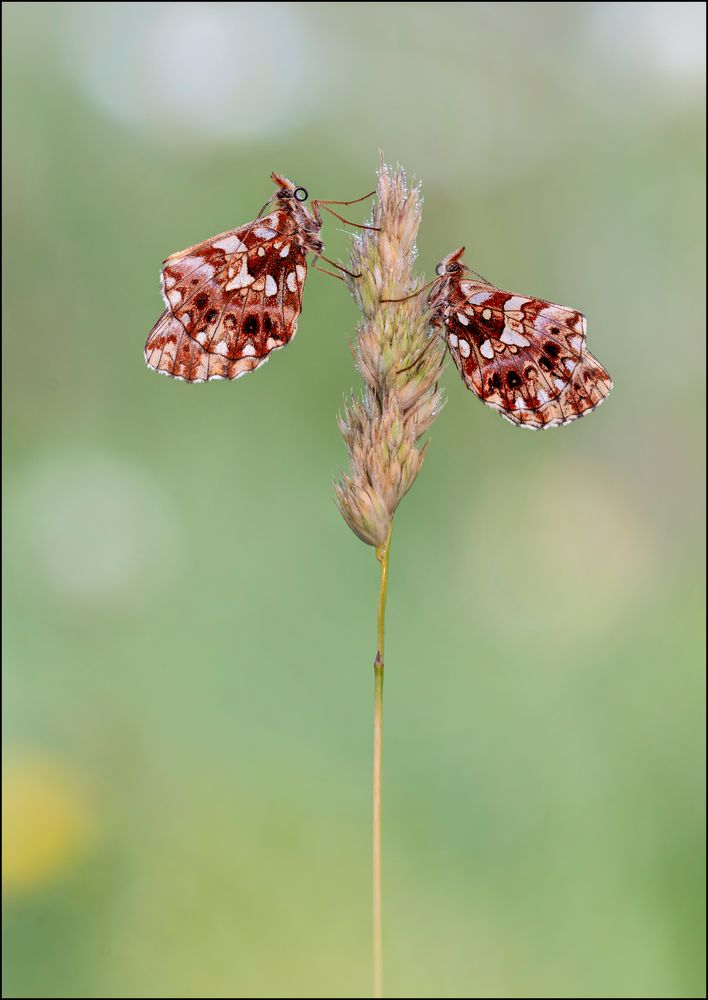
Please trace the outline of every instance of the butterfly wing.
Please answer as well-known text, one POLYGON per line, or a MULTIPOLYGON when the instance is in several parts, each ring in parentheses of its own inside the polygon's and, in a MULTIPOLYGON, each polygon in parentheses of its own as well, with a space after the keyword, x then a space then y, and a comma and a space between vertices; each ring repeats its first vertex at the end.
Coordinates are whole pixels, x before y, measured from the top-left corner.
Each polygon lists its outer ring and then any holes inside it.
POLYGON ((447 342, 454 361, 466 385, 484 402, 516 425, 536 429, 563 425, 591 412, 606 398, 612 387, 612 381, 602 365, 586 348, 586 319, 577 311, 542 300, 520 296, 484 284, 463 280, 454 284, 443 315, 447 342))
POLYGON ((173 255, 166 260, 161 276, 163 295, 168 308, 148 336, 144 356, 148 366, 162 373, 191 382, 220 378, 233 379, 255 369, 265 362, 273 351, 286 345, 295 335, 302 306, 302 293, 307 272, 306 255, 289 214, 277 210, 270 215, 173 255))
POLYGON ((257 368, 267 360, 268 355, 230 359, 218 353, 211 353, 188 335, 183 326, 167 309, 150 332, 145 349, 145 358, 148 366, 159 373, 187 382, 200 382, 219 379, 235 379, 257 368))

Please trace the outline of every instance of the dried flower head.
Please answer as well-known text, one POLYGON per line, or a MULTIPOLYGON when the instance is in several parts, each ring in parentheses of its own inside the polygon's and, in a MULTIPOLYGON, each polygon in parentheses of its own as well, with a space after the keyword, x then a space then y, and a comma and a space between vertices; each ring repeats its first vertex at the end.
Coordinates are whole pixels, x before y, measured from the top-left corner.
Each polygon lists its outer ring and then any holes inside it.
POLYGON ((425 448, 417 445, 444 403, 438 383, 445 355, 444 345, 429 325, 426 296, 414 294, 422 284, 411 272, 416 255, 415 241, 421 218, 421 200, 418 186, 409 189, 402 169, 390 170, 382 161, 378 175, 377 198, 372 211, 372 225, 377 228, 354 238, 351 259, 351 271, 360 276, 345 279, 362 313, 353 350, 356 365, 365 383, 361 397, 348 400, 339 422, 350 455, 350 470, 335 486, 337 504, 347 524, 366 543, 380 550, 389 538, 394 512, 421 469, 425 448), (390 299, 407 299, 399 302, 381 301, 390 299))

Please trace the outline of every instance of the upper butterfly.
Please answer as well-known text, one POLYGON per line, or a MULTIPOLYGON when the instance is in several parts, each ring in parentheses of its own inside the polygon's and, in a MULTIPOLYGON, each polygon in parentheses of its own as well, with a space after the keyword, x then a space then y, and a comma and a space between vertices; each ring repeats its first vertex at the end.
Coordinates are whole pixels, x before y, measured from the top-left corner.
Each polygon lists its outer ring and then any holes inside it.
POLYGON ((313 202, 313 212, 303 206, 308 191, 273 172, 272 177, 278 188, 266 207, 274 201, 277 206, 270 214, 167 257, 161 275, 162 293, 167 307, 147 337, 144 360, 151 369, 187 382, 237 378, 264 364, 272 351, 286 345, 296 333, 307 269, 306 253, 322 254, 323 244, 319 236, 322 224, 318 202, 313 202))
POLYGON ((466 385, 484 402, 514 424, 531 429, 541 429, 564 425, 593 411, 607 396, 612 388, 612 380, 600 363, 586 348, 586 319, 579 311, 534 298, 530 298, 503 291, 481 280, 465 278, 466 266, 461 262, 463 247, 440 261, 429 297, 432 324, 443 329, 453 359, 466 385))

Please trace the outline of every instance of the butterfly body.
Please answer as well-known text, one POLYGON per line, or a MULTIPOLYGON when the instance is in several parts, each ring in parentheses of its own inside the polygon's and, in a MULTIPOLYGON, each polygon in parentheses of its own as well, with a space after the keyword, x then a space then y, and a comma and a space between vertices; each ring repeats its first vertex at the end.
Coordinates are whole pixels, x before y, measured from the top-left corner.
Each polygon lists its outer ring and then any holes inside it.
POLYGON ((429 298, 432 322, 444 337, 454 362, 467 386, 484 402, 514 424, 532 429, 550 428, 568 423, 592 411, 605 399, 612 387, 611 379, 603 367, 586 348, 586 319, 576 310, 539 299, 501 290, 481 279, 469 279, 461 259, 463 248, 441 261, 429 298))
POLYGON ((302 294, 307 272, 307 253, 321 254, 323 247, 320 235, 322 222, 316 202, 311 213, 302 203, 299 193, 305 190, 274 173, 277 190, 272 200, 276 207, 267 215, 167 257, 160 277, 166 309, 149 334, 145 347, 145 361, 151 369, 188 382, 201 382, 214 379, 234 379, 262 365, 273 351, 286 345, 294 337, 302 304, 302 294))

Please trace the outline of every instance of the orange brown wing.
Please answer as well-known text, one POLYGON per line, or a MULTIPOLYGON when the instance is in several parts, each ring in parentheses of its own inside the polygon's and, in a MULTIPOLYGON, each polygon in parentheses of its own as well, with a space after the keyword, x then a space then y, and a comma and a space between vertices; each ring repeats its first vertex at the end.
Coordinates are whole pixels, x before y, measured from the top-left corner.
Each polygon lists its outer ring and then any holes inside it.
POLYGON ((277 210, 265 217, 173 255, 166 260, 162 273, 162 288, 167 308, 148 336, 145 348, 146 363, 156 371, 190 382, 236 378, 262 365, 273 351, 286 345, 295 335, 302 306, 302 293, 307 272, 306 255, 290 216, 277 210))
POLYGON ((589 413, 602 403, 612 388, 612 381, 600 362, 586 349, 586 319, 577 311, 542 300, 515 295, 481 283, 462 280, 453 284, 443 315, 446 338, 452 357, 466 385, 484 402, 514 424, 532 429, 548 428, 563 425, 589 413))

